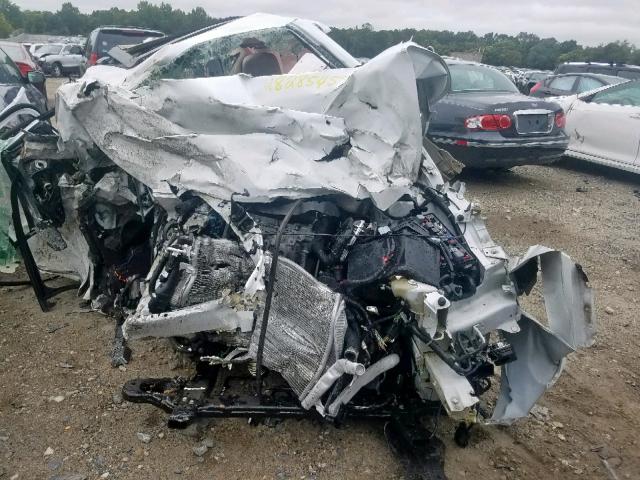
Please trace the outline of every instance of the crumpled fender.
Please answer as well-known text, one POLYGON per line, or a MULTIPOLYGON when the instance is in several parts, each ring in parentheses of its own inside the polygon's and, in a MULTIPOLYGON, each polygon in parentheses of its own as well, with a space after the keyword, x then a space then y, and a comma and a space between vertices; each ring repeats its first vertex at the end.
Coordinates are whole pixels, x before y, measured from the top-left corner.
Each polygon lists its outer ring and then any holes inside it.
POLYGON ((511 344, 517 357, 515 361, 502 367, 501 389, 490 423, 510 423, 519 418, 526 416, 541 395, 553 385, 563 370, 566 355, 582 347, 593 345, 595 330, 595 318, 592 289, 588 285, 588 279, 580 265, 573 262, 569 256, 563 252, 537 245, 529 248, 526 254, 509 272, 519 295, 530 292, 537 280, 537 271, 541 271, 545 307, 549 326, 543 325, 525 312, 521 313, 519 333, 504 332, 505 339, 511 344))

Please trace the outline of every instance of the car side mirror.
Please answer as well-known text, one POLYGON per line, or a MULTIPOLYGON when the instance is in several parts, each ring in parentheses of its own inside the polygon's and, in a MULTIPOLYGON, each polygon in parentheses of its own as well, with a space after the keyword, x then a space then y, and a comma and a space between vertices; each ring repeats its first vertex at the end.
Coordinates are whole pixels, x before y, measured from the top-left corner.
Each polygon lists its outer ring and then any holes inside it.
POLYGON ((41 71, 33 70, 32 70, 27 73, 27 81, 32 84, 37 85, 43 84, 45 81, 45 76, 41 71))

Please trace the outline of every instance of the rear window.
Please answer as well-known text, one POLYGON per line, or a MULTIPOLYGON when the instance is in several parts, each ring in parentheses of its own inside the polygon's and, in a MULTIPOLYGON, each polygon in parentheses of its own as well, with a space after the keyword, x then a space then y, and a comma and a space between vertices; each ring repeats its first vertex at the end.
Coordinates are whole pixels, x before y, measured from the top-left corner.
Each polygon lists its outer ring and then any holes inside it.
POLYGON ((634 79, 640 79, 640 71, 628 70, 621 70, 618 72, 618 76, 624 78, 636 80, 634 79))
POLYGON ((23 60, 27 57, 24 51, 19 45, 9 44, 0 44, 0 46, 9 57, 14 60, 23 60))
POLYGON ((22 83, 23 80, 19 71, 7 54, 0 49, 0 84, 11 84, 22 83))
POLYGON ((591 73, 595 73, 612 75, 616 76, 616 72, 615 69, 611 67, 599 66, 593 66, 588 68, 588 72, 591 73))
POLYGON ((136 45, 144 42, 145 41, 163 36, 162 34, 152 32, 138 31, 102 31, 97 36, 93 51, 97 53, 99 57, 105 56, 109 50, 116 46, 127 46, 136 45))
POLYGON ((592 103, 639 107, 640 105, 640 82, 628 82, 623 84, 615 86, 599 92, 594 95, 591 100, 592 103))
POLYGON ((576 80, 576 76, 561 76, 563 77, 558 77, 551 80, 549 84, 549 88, 559 91, 564 92, 571 92, 576 80))
POLYGON ((580 65, 564 64, 557 67, 554 73, 557 74, 574 73, 578 73, 587 71, 586 65, 580 65))
POLYGON ((603 82, 597 79, 590 77, 582 77, 578 86, 577 93, 582 93, 587 91, 596 89, 603 86, 604 84, 603 82))
POLYGON ((63 45, 57 44, 48 44, 42 46, 37 50, 37 54, 40 56, 47 54, 59 54, 62 49, 63 45))
POLYGON ((449 68, 451 75, 451 90, 455 92, 489 91, 518 92, 518 90, 510 79, 497 70, 486 66, 470 64, 450 64, 449 68))

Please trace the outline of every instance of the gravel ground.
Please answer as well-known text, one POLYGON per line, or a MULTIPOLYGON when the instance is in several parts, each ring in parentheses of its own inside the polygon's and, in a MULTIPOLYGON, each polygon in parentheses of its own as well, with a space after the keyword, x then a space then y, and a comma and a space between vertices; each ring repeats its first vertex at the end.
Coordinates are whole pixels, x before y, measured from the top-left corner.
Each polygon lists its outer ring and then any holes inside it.
MULTIPOLYGON (((114 325, 108 317, 81 311, 73 291, 57 297, 53 311, 41 313, 30 288, 17 287, 0 290, 0 479, 70 480, 106 478, 123 479, 329 479, 402 478, 402 469, 387 448, 379 423, 352 422, 340 429, 306 420, 289 420, 273 426, 253 426, 240 419, 218 420, 183 433, 166 429, 164 413, 152 406, 124 403, 118 391, 126 380, 141 376, 168 376, 185 373, 164 341, 135 342, 132 361, 126 368, 114 369, 108 364, 114 325)), ((599 333, 594 347, 570 356, 564 375, 542 399, 533 416, 509 427, 481 426, 473 430, 470 446, 462 450, 452 443, 453 422, 441 420, 438 433, 446 444, 446 469, 449 479, 640 479, 640 450, 637 433, 640 427, 640 322, 637 314, 640 285, 640 177, 605 170, 564 164, 550 167, 518 167, 511 172, 465 175, 470 197, 479 202, 492 236, 513 255, 525 253, 527 246, 539 243, 566 251, 584 267, 595 290, 599 333)), ((541 300, 534 293, 527 303, 541 300)))

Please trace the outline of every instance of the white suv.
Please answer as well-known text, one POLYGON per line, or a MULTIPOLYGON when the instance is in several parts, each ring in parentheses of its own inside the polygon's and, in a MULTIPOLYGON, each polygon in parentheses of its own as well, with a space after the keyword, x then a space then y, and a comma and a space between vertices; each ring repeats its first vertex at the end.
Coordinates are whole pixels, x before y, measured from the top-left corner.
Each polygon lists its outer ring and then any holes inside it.
POLYGON ((52 75, 58 77, 68 73, 80 73, 82 67, 84 63, 83 49, 80 45, 72 44, 60 45, 59 51, 40 56, 40 64, 44 72, 52 75))

